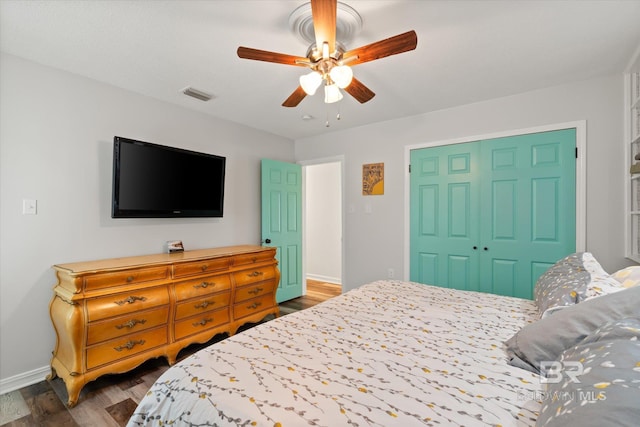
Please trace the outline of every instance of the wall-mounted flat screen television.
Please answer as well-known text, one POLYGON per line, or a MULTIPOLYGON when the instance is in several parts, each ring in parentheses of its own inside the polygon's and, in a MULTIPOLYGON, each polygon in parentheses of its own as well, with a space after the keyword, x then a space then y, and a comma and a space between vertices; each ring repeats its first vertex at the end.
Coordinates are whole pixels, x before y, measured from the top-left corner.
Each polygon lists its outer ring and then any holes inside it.
POLYGON ((160 145, 114 136, 113 163, 112 218, 162 218, 185 217, 223 217, 226 158, 220 156, 160 145))

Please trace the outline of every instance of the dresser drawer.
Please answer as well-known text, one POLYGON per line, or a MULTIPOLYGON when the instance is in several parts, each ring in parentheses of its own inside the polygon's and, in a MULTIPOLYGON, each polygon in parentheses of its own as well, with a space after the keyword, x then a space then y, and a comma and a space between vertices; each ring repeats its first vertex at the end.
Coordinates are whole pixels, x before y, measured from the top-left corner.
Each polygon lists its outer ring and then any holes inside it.
POLYGON ((235 302, 238 302, 258 297, 269 293, 273 293, 274 288, 275 284, 273 281, 266 281, 254 285, 250 285, 242 287, 236 289, 235 298, 235 302))
POLYGON ((275 304, 274 298, 274 294, 268 294, 261 297, 241 302, 234 305, 234 319, 238 319, 267 309, 273 308, 275 304))
POLYGON ((159 326, 164 325, 168 322, 168 306, 161 308, 138 312, 104 321, 90 323, 88 327, 87 345, 92 345, 104 341, 159 326))
POLYGON ((195 279, 178 283, 175 285, 176 297, 178 301, 184 300, 217 292, 226 291, 230 289, 230 277, 227 273, 223 275, 212 276, 195 279))
POLYGON ((169 304, 169 294, 166 286, 158 286, 160 287, 142 289, 124 293, 120 293, 98 298, 86 300, 88 321, 94 321, 104 319, 110 317, 122 315, 169 304))
POLYGON ((176 322, 175 323, 175 339, 179 340, 188 336, 229 323, 229 310, 225 308, 220 310, 211 311, 176 322))
POLYGON ((260 267, 252 269, 245 270, 238 272, 234 273, 234 279, 237 286, 240 286, 270 279, 275 278, 276 274, 275 266, 267 266, 265 267, 260 267))
POLYGON ((202 313, 207 311, 219 309, 223 307, 228 308, 230 300, 230 292, 224 292, 222 293, 209 295, 203 298, 196 299, 181 303, 177 305, 175 318, 177 320, 194 315, 202 313))
POLYGON ((139 268, 114 272, 91 274, 84 277, 84 286, 85 290, 90 290, 108 287, 115 287, 130 284, 142 283, 157 280, 164 280, 169 278, 169 268, 165 266, 161 267, 139 268))
POLYGON ((234 266, 242 266, 242 265, 258 263, 269 261, 273 261, 275 254, 275 250, 266 250, 260 252, 245 254, 238 255, 234 256, 233 261, 234 266))
POLYGON ((221 257, 212 259, 197 261, 180 263, 173 266, 173 276, 176 278, 187 277, 197 275, 209 274, 228 270, 231 262, 231 257, 221 257))
POLYGON ((168 344, 167 327, 162 327, 132 334, 97 345, 87 348, 87 369, 89 370, 107 364, 113 363, 120 359, 126 358, 139 353, 164 345, 168 344))

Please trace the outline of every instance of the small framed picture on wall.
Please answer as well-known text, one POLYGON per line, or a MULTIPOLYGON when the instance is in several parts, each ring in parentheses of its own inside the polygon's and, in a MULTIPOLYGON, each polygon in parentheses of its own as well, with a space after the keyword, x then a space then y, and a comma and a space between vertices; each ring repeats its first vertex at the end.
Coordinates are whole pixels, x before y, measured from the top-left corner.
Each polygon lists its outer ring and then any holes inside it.
POLYGON ((362 185, 362 195, 384 195, 384 163, 374 163, 372 164, 363 164, 362 185))

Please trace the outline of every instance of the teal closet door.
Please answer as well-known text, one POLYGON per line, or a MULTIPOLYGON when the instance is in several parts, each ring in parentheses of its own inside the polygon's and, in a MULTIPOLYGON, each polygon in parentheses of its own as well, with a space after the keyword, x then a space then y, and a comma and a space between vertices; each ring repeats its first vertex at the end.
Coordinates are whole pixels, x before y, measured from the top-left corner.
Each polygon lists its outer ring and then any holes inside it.
POLYGON ((411 151, 411 181, 410 194, 411 204, 410 279, 417 282, 470 290, 479 290, 478 263, 477 250, 472 249, 479 243, 479 227, 477 209, 480 194, 478 169, 479 143, 465 143, 411 151))
POLYGON ((482 291, 532 299, 533 288, 538 277, 557 260, 575 251, 576 236, 575 231, 576 206, 575 191, 575 129, 568 129, 487 140, 482 142, 480 160, 483 166, 483 171, 480 189, 483 202, 480 206, 481 252, 480 286, 482 291))
POLYGON ((476 290, 531 299, 534 282, 554 262, 575 250, 575 128, 415 150, 411 151, 410 206, 410 279, 418 282, 459 289, 476 290))

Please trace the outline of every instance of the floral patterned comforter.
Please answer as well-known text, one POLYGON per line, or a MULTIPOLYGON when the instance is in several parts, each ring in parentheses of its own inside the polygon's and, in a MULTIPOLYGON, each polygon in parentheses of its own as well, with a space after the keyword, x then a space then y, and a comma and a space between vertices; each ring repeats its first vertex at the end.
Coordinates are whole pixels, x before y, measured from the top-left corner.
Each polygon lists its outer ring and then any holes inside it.
POLYGON ((427 426, 534 425, 540 404, 536 402, 542 390, 538 375, 508 365, 502 343, 526 324, 538 317, 533 301, 398 281, 378 281, 363 286, 311 308, 269 321, 199 351, 166 371, 150 389, 129 421, 129 426, 328 426, 427 426))

